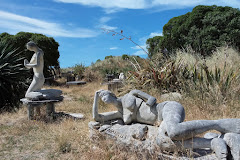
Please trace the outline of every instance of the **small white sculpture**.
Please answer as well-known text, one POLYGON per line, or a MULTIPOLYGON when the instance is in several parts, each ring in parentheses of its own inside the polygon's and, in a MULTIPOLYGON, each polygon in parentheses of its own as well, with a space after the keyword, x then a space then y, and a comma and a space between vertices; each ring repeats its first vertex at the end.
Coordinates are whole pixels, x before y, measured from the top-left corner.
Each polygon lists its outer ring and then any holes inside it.
POLYGON ((28 94, 31 92, 36 91, 41 89, 45 81, 44 75, 43 72, 44 65, 44 61, 43 57, 44 55, 43 51, 33 42, 32 41, 28 42, 26 46, 28 50, 33 51, 34 51, 34 53, 30 61, 30 63, 26 58, 24 61, 24 66, 30 69, 30 68, 34 68, 33 69, 34 74, 33 79, 25 95, 25 97, 28 97, 28 94))
POLYGON ((121 72, 119 76, 119 78, 122 82, 123 81, 125 80, 125 76, 124 73, 121 72))

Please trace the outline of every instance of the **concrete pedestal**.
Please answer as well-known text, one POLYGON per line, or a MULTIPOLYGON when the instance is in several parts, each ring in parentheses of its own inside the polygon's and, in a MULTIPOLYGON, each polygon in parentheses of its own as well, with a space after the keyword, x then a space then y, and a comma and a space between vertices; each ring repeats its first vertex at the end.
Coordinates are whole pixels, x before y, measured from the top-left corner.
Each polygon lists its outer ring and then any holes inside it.
POLYGON ((32 120, 35 114, 34 115, 34 110, 36 107, 36 112, 39 112, 39 113, 36 114, 40 114, 40 107, 45 106, 46 106, 46 116, 49 117, 53 117, 53 116, 55 112, 55 108, 54 103, 60 102, 62 100, 45 100, 33 101, 29 100, 26 98, 20 100, 22 101, 22 102, 27 105, 27 109, 28 119, 31 120, 32 120))

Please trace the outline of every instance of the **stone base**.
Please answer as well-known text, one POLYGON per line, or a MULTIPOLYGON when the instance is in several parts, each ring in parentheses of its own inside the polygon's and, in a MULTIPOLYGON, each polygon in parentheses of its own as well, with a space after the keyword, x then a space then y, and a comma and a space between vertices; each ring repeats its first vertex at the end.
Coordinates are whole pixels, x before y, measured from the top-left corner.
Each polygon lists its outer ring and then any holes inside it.
POLYGON ((57 100, 61 101, 62 99, 62 95, 61 97, 62 92, 61 90, 53 89, 41 89, 43 90, 39 90, 27 93, 25 96, 25 98, 26 98, 30 101, 36 101, 51 100, 57 100))
POLYGON ((156 142, 156 138, 158 133, 158 127, 152 126, 151 125, 139 124, 138 123, 129 125, 123 125, 123 124, 122 120, 117 120, 115 121, 107 122, 103 125, 102 125, 98 122, 89 122, 90 134, 90 138, 94 139, 99 137, 100 136, 107 137, 105 138, 110 138, 115 141, 118 145, 123 146, 132 150, 133 151, 145 152, 146 150, 149 154, 153 154, 158 153, 159 159, 173 159, 188 160, 192 159, 201 160, 206 159, 217 160, 217 157, 212 152, 210 149, 196 149, 191 151, 191 156, 181 156, 176 158, 176 155, 175 157, 167 154, 164 154, 159 147, 156 142))
POLYGON ((22 98, 24 99, 19 100, 22 101, 24 105, 25 104, 27 105, 28 113, 28 119, 31 120, 32 120, 35 114, 34 115, 34 110, 36 107, 36 111, 39 112, 40 112, 40 107, 44 106, 45 104, 46 108, 46 113, 47 117, 53 117, 53 116, 55 112, 55 108, 54 103, 59 102, 64 98, 61 98, 61 100, 44 100, 36 101, 30 100, 26 98, 22 98))

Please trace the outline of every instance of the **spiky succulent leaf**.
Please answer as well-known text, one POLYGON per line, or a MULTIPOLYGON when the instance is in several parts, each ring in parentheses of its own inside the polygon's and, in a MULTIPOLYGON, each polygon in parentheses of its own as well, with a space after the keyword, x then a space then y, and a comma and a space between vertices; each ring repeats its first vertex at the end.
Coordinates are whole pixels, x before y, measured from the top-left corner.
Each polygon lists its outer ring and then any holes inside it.
POLYGON ((13 49, 13 47, 12 46, 2 42, 0 42, 0 110, 11 110, 15 108, 18 108, 19 104, 19 99, 23 96, 27 86, 26 85, 26 77, 29 73, 27 69, 23 66, 23 61, 24 57, 20 57, 20 53, 17 49, 13 49))

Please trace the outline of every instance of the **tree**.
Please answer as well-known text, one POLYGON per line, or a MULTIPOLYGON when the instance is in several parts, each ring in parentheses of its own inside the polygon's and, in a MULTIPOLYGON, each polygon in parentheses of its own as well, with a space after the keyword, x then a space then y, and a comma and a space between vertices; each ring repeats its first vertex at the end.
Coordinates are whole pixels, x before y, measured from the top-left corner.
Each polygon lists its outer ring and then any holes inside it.
POLYGON ((174 52, 176 49, 183 48, 190 46, 197 52, 202 54, 204 56, 211 55, 213 50, 227 43, 228 44, 239 49, 240 41, 239 37, 240 35, 240 10, 233 8, 229 7, 211 6, 207 6, 199 5, 190 12, 184 15, 170 19, 168 23, 164 25, 163 30, 163 36, 162 40, 152 39, 155 42, 152 42, 151 50, 153 50, 153 55, 157 49, 166 49, 169 51, 174 52))
POLYGON ((146 42, 148 51, 148 55, 150 59, 155 53, 156 53, 160 51, 161 53, 161 49, 160 45, 162 40, 163 40, 163 36, 156 36, 152 38, 149 38, 146 42))
POLYGON ((59 45, 52 37, 48 37, 44 35, 40 34, 24 32, 20 32, 15 35, 11 35, 7 33, 4 33, 0 34, 0 40, 6 43, 13 45, 14 48, 18 48, 19 51, 22 51, 21 55, 29 60, 31 59, 33 53, 30 51, 26 50, 26 43, 30 41, 34 41, 44 52, 44 73, 45 77, 47 77, 51 76, 52 72, 50 71, 54 68, 59 68, 59 63, 58 59, 60 55, 58 49, 59 45))

